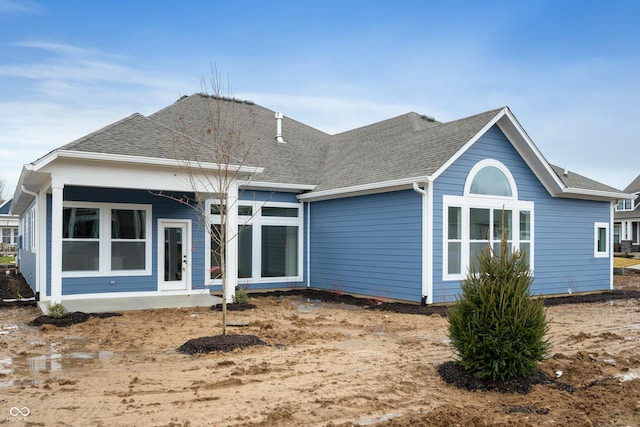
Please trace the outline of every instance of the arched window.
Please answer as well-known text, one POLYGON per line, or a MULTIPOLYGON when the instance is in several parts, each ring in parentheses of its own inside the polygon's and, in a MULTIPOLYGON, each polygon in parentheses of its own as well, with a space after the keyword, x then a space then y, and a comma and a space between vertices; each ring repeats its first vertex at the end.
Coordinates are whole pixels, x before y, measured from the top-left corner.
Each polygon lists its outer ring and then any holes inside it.
POLYGON ((528 253, 530 266, 533 270, 533 223, 534 205, 532 201, 518 200, 518 191, 512 174, 504 164, 494 159, 485 159, 473 166, 466 177, 463 196, 443 195, 444 213, 444 251, 443 280, 460 280, 468 269, 475 261, 478 254, 489 246, 499 253, 503 236, 509 246, 528 253))
POLYGON ((503 172, 495 166, 487 166, 477 172, 471 183, 470 192, 471 194, 492 195, 497 196, 512 197, 511 185, 503 172))
POLYGON ((469 173, 465 185, 465 195, 471 195, 495 197, 501 197, 517 199, 517 191, 514 179, 506 166, 497 160, 487 159, 477 163, 469 173))

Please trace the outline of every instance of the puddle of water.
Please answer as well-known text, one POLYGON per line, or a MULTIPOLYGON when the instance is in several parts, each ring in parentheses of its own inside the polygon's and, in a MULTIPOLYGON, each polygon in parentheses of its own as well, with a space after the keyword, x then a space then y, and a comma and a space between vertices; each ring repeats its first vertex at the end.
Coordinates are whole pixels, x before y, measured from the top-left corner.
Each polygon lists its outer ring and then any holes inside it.
POLYGON ((615 377, 621 378, 619 379, 623 382, 630 381, 637 379, 640 379, 640 372, 631 372, 633 373, 623 374, 618 375, 615 377))
POLYGON ((10 333, 11 331, 16 330, 20 327, 16 325, 4 325, 0 330, 0 335, 5 335, 10 333))
POLYGON ((54 354, 31 357, 26 359, 30 371, 37 372, 47 371, 52 372, 61 371, 64 367, 64 362, 69 362, 81 360, 106 360, 114 357, 114 353, 110 351, 100 351, 96 353, 84 352, 75 352, 64 354, 54 354))
POLYGON ((11 368, 12 364, 13 366, 13 361, 11 357, 4 357, 0 358, 0 374, 8 375, 9 374, 14 371, 11 368))
POLYGON ((399 413, 389 413, 391 414, 386 414, 376 418, 360 421, 356 421, 354 424, 361 426, 366 426, 373 425, 386 422, 404 415, 405 414, 399 413))
POLYGON ((16 385, 41 384, 45 382, 44 378, 38 376, 43 373, 51 373, 65 370, 71 368, 78 363, 88 363, 93 360, 103 361, 114 358, 114 353, 110 351, 101 351, 97 352, 76 352, 61 354, 59 353, 30 357, 23 359, 32 379, 15 379, 7 378, 16 375, 16 365, 20 365, 19 361, 13 358, 7 357, 0 358, 0 375, 7 377, 6 381, 0 381, 0 388, 5 388, 16 385))

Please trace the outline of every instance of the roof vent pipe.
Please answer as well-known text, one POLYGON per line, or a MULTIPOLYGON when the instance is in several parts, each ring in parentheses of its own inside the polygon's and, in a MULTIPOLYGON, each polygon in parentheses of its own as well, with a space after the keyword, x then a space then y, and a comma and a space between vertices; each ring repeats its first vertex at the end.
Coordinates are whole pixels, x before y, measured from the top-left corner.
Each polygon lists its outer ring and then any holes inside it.
POLYGON ((283 115, 280 111, 275 113, 276 125, 276 139, 278 143, 285 143, 282 136, 282 123, 283 115))
POLYGON ((568 177, 569 173, 569 170, 566 168, 564 168, 563 175, 566 177, 568 177))

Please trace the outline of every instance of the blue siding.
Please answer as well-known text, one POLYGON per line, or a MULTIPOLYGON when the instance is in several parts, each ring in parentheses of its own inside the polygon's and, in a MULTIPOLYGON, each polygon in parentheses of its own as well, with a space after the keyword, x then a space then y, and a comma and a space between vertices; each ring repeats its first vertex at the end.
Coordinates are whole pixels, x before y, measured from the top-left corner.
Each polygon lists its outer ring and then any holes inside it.
POLYGON ((610 279, 609 258, 594 258, 594 222, 610 222, 610 204, 605 202, 552 198, 497 126, 494 126, 447 169, 434 183, 433 217, 434 221, 434 260, 433 283, 434 302, 452 301, 460 290, 459 281, 442 281, 443 225, 443 194, 462 196, 466 178, 472 167, 478 162, 487 158, 497 159, 508 167, 516 182, 519 200, 534 201, 534 274, 533 293, 548 294, 567 292, 569 288, 580 292, 608 289, 610 279))
MULTIPOLYGON (((139 276, 115 275, 95 277, 63 277, 63 295, 84 294, 92 294, 110 292, 156 291, 158 286, 157 231, 157 218, 172 219, 192 219, 192 289, 205 289, 206 243, 209 236, 197 212, 193 209, 167 198, 156 196, 145 190, 106 189, 82 187, 64 187, 64 201, 74 201, 104 203, 127 203, 152 205, 152 274, 139 276)), ((243 192, 241 198, 246 200, 299 203, 294 193, 261 192, 243 192)), ((251 283, 245 287, 251 289, 271 289, 304 286, 304 282, 263 283, 251 283)), ((47 292, 50 296, 50 259, 51 247, 48 243, 47 252, 47 292)), ((47 241, 50 242, 51 234, 51 196, 48 200, 47 241)), ((306 257, 303 264, 303 275, 306 267, 306 257)), ((307 231, 303 231, 306 240, 307 231)), ((306 249, 302 255, 306 256, 306 249)), ((300 215, 304 215, 303 209, 300 215)))
POLYGON ((394 192, 317 202, 311 203, 311 287, 340 292, 360 294, 419 302, 421 298, 421 270, 422 203, 421 196, 412 190, 394 192))
MULTIPOLYGON (((151 254, 152 274, 140 276, 114 275, 108 276, 63 278, 63 295, 82 294, 88 294, 110 292, 156 291, 158 287, 157 232, 157 218, 180 219, 192 219, 192 286, 195 290, 204 288, 205 243, 205 231, 197 213, 194 209, 167 198, 154 195, 145 190, 134 190, 108 189, 81 187, 64 187, 64 201, 76 201, 110 203, 152 204, 152 249, 151 254), (109 283, 115 281, 114 285, 109 283)), ((48 280, 48 292, 50 292, 50 280, 48 280)), ((51 219, 49 210, 48 224, 51 219)))

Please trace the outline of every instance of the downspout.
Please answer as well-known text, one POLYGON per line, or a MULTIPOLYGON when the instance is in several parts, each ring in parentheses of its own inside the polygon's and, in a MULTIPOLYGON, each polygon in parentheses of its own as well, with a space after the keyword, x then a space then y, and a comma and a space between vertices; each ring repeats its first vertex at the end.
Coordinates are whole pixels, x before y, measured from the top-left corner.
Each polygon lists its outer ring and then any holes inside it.
POLYGON ((614 258, 613 253, 613 230, 614 224, 615 206, 616 202, 611 200, 610 205, 609 232, 609 237, 608 235, 609 241, 608 243, 610 264, 609 269, 609 289, 612 290, 614 289, 613 276, 614 258))
POLYGON ((311 203, 306 201, 306 228, 307 232, 306 247, 306 263, 307 267, 306 270, 306 284, 307 288, 311 288, 310 277, 310 240, 311 236, 310 231, 310 207, 311 203))
POLYGON ((432 190, 432 182, 429 180, 426 184, 426 191, 418 186, 420 185, 416 182, 413 183, 413 190, 420 194, 422 199, 422 270, 422 289, 421 302, 423 305, 433 303, 432 280, 433 268, 433 262, 431 254, 432 250, 432 234, 431 230, 433 223, 432 215, 429 214, 428 207, 433 197, 432 190))

